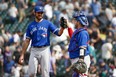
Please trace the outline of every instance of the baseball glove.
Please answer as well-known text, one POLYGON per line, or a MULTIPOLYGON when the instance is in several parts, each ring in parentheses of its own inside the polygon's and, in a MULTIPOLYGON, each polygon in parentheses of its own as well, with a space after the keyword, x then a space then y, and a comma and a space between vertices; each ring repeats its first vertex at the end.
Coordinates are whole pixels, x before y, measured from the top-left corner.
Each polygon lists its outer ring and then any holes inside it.
POLYGON ((87 67, 86 63, 82 60, 78 60, 77 62, 72 65, 72 69, 76 72, 80 74, 82 74, 86 72, 87 68, 87 67))
POLYGON ((65 18, 63 17, 61 17, 60 22, 60 26, 64 28, 67 28, 67 22, 65 18))

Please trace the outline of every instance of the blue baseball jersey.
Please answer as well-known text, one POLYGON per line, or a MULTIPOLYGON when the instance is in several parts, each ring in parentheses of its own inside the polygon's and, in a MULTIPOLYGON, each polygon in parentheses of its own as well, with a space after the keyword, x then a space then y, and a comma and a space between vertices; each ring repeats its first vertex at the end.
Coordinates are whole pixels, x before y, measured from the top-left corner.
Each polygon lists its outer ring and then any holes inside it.
POLYGON ((43 21, 38 22, 34 21, 29 24, 27 28, 26 34, 26 38, 28 38, 32 40, 32 42, 31 46, 49 46, 50 44, 50 32, 51 32, 59 36, 58 34, 59 30, 56 26, 49 21, 44 19, 41 20, 43 21))
POLYGON ((80 53, 79 52, 79 47, 84 46, 85 47, 86 45, 87 48, 85 54, 85 56, 90 54, 89 48, 88 45, 89 39, 89 35, 87 31, 85 30, 87 29, 81 28, 80 29, 76 29, 73 34, 71 39, 70 42, 68 50, 69 51, 69 55, 71 59, 78 58, 80 53))

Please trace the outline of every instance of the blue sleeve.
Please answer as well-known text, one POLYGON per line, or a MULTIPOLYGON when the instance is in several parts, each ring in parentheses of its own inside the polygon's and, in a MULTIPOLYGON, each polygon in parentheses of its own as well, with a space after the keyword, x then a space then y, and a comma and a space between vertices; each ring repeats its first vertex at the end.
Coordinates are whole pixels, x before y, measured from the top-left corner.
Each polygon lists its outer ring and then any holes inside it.
POLYGON ((58 31, 59 33, 59 29, 52 23, 50 23, 49 27, 51 32, 58 36, 59 36, 58 31))
POLYGON ((88 32, 87 34, 84 30, 84 32, 80 32, 77 38, 79 48, 81 46, 86 46, 87 47, 89 39, 88 34, 88 32))
POLYGON ((26 38, 31 39, 31 35, 30 28, 28 25, 26 32, 26 38))

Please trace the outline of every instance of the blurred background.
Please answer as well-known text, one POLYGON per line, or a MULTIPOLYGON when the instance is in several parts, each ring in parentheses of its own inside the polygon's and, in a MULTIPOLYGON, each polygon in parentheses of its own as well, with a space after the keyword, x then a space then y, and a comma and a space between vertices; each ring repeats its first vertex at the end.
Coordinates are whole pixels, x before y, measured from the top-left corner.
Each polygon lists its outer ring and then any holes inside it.
MULTIPOLYGON (((22 43, 25 39, 25 32, 27 27, 30 22, 34 20, 33 9, 34 6, 37 5, 43 6, 45 10, 44 18, 49 20, 52 22, 59 28, 59 21, 60 17, 63 17, 67 19, 70 23, 69 22, 70 26, 74 31, 75 29, 72 16, 74 11, 84 11, 87 17, 89 22, 88 31, 90 35, 90 46, 91 65, 89 71, 89 76, 87 77, 116 77, 116 0, 0 0, 0 77, 28 77, 27 71, 28 69, 28 63, 30 52, 30 46, 29 46, 25 55, 25 61, 23 65, 20 65, 18 62, 22 48, 22 43)), ((54 77, 51 75, 54 74, 58 77, 71 77, 71 73, 73 72, 70 68, 71 63, 69 58, 67 49, 69 44, 70 39, 68 33, 68 32, 66 28, 62 36, 58 37, 53 34, 52 34, 50 38, 51 40, 51 47, 50 72, 50 77, 54 77)), ((38 66, 37 77, 41 77, 41 67, 38 63, 38 66)))

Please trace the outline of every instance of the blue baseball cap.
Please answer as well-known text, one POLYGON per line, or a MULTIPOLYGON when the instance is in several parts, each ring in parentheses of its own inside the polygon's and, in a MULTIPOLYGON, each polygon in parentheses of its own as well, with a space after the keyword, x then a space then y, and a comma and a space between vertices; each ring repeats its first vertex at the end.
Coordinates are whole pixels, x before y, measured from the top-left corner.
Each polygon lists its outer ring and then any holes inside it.
POLYGON ((34 9, 35 12, 44 12, 44 7, 40 6, 35 6, 34 9))
POLYGON ((74 18, 82 24, 82 25, 86 26, 90 25, 88 23, 88 20, 84 13, 85 12, 79 11, 78 12, 74 12, 73 17, 74 18))

